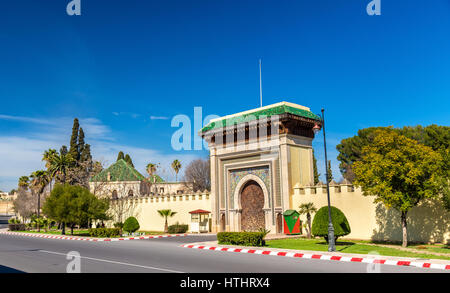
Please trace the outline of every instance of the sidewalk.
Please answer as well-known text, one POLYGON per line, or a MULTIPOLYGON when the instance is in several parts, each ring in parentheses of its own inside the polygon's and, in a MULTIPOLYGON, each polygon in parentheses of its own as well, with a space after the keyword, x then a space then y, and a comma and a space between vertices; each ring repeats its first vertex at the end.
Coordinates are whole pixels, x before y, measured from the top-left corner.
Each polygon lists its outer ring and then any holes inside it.
POLYGON ((369 254, 354 254, 338 252, 314 251, 285 249, 258 247, 223 245, 219 246, 217 241, 210 241, 206 242, 201 242, 182 245, 182 247, 188 248, 218 251, 222 251, 240 253, 246 253, 266 255, 277 256, 312 259, 334 261, 355 262, 371 264, 397 265, 400 266, 412 266, 422 268, 430 268, 435 269, 450 270, 450 261, 447 260, 414 258, 403 257, 385 256, 369 254))
POLYGON ((157 238, 178 237, 186 236, 189 234, 178 234, 156 235, 152 235, 129 237, 105 238, 84 237, 80 236, 60 235, 51 234, 35 233, 15 232, 11 232, 6 229, 0 229, 0 234, 17 236, 24 237, 30 237, 51 239, 68 240, 82 241, 103 242, 110 242, 121 241, 134 240, 153 239, 157 238))

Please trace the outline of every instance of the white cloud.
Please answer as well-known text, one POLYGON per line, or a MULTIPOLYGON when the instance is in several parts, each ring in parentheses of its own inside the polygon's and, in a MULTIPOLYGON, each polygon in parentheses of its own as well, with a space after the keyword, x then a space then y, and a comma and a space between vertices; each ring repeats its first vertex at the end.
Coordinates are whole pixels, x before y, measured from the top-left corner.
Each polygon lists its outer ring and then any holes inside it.
MULTIPOLYGON (((17 121, 36 124, 32 126, 38 126, 38 131, 28 133, 24 132, 19 135, 11 136, 0 136, 0 190, 8 191, 17 187, 17 181, 20 176, 27 175, 36 170, 43 169, 42 155, 44 151, 50 148, 59 150, 62 145, 68 146, 72 127, 73 119, 69 118, 61 118, 45 119, 0 115, 0 119, 7 119, 11 121, 17 121)), ((173 160, 177 159, 181 161, 184 167, 192 160, 199 157, 194 154, 178 153, 166 154, 157 150, 133 146, 125 145, 115 141, 114 135, 108 126, 104 125, 101 121, 95 118, 81 118, 80 124, 84 131, 86 136, 86 142, 91 145, 91 149, 94 159, 98 160, 107 165, 113 163, 116 159, 118 152, 122 151, 130 155, 137 170, 145 175, 145 167, 149 162, 160 163, 163 168, 160 172, 167 180, 172 180, 176 177, 170 169, 170 165, 173 160)), ((179 172, 179 176, 184 173, 183 169, 179 172)))
POLYGON ((170 117, 160 116, 150 116, 149 118, 152 120, 168 120, 169 118, 170 117))

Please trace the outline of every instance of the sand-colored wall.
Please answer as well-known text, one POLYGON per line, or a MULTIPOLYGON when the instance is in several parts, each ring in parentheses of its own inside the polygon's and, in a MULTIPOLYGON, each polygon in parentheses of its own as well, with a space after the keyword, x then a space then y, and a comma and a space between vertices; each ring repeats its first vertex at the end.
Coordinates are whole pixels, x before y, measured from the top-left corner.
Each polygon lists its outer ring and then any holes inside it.
POLYGON ((13 201, 0 200, 0 214, 14 214, 13 207, 13 201))
MULTIPOLYGON (((393 209, 386 209, 382 203, 377 204, 373 203, 374 196, 363 196, 361 189, 353 187, 349 185, 330 186, 330 193, 331 205, 336 207, 343 211, 349 222, 352 232, 345 238, 401 241, 402 237, 401 225, 399 212, 393 209)), ((412 209, 408 215, 408 240, 414 242, 443 242, 445 243, 450 241, 450 212, 444 210, 439 201, 428 201, 412 209)), ((291 208, 298 210, 298 206, 303 203, 313 202, 317 209, 327 205, 327 200, 326 187, 306 187, 304 188, 295 188, 292 197, 292 204, 291 208)), ((306 218, 303 214, 300 219, 306 224, 306 218)))
POLYGON ((177 222, 181 224, 188 224, 190 229, 191 219, 189 212, 194 210, 201 209, 211 211, 211 206, 210 195, 206 193, 195 193, 197 194, 177 195, 153 196, 136 198, 127 200, 135 204, 132 213, 138 220, 140 225, 140 230, 149 231, 164 231, 164 218, 161 217, 157 211, 164 209, 170 209, 178 214, 168 219, 168 224, 171 225, 177 222))
MULTIPOLYGON (((331 204, 344 212, 350 224, 352 232, 344 238, 401 241, 402 237, 399 213, 393 209, 386 209, 383 204, 373 204, 374 196, 363 196, 361 190, 350 185, 336 185, 330 187, 331 204)), ((190 225, 191 217, 189 212, 198 209, 212 211, 212 197, 207 193, 196 193, 198 194, 154 196, 125 199, 134 205, 132 213, 138 220, 142 230, 151 231, 162 231, 164 227, 164 220, 156 210, 169 209, 178 213, 169 220, 169 226, 177 222, 190 225)), ((430 201, 412 209, 408 216, 408 240, 414 242, 450 242, 450 212, 444 210, 438 201, 430 201)), ((299 204, 313 202, 316 207, 320 208, 327 205, 326 187, 295 187, 294 192, 291 196, 291 204, 290 208, 298 210, 299 204)), ((306 224, 306 216, 302 215, 302 221, 306 224)))

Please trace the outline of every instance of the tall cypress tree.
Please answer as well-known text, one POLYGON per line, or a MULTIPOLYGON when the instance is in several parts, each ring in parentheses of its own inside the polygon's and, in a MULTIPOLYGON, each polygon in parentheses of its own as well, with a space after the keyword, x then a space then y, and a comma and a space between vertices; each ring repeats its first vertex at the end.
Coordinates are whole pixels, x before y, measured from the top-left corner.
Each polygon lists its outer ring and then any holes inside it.
POLYGON ((63 145, 60 149, 60 155, 67 155, 68 153, 68 151, 67 146, 63 145))
POLYGON ((319 182, 319 178, 320 174, 318 173, 317 162, 316 157, 315 159, 314 149, 313 152, 313 163, 314 179, 314 185, 317 185, 319 182))
POLYGON ((327 181, 330 182, 333 180, 332 170, 331 169, 331 161, 329 160, 327 165, 327 169, 328 175, 327 181))
POLYGON ((123 152, 121 150, 118 154, 117 161, 122 160, 120 159, 124 160, 125 158, 125 156, 123 152))
POLYGON ((72 133, 70 143, 70 147, 69 152, 73 159, 78 161, 79 159, 78 139, 79 129, 79 122, 77 118, 75 118, 73 124, 72 133))
POLYGON ((92 161, 92 157, 90 149, 90 145, 89 144, 85 144, 83 148, 83 150, 80 156, 80 161, 83 162, 87 162, 92 161))
POLYGON ((134 168, 134 167, 131 157, 130 158, 129 154, 126 155, 124 160, 134 168))
POLYGON ((83 159, 81 158, 84 151, 85 145, 85 137, 83 129, 80 127, 79 131, 78 140, 78 150, 80 161, 83 161, 83 159))

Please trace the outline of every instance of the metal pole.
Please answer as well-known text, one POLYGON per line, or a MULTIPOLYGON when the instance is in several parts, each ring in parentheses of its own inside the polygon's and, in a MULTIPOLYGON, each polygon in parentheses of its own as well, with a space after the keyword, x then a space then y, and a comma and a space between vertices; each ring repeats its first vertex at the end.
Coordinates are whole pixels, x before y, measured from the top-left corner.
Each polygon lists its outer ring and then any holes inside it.
POLYGON ((260 107, 262 107, 262 62, 260 58, 259 62, 260 76, 260 107))
POLYGON ((324 110, 323 107, 321 111, 322 113, 322 122, 324 141, 325 164, 326 180, 327 191, 328 209, 329 224, 328 227, 328 241, 329 245, 328 250, 330 252, 336 251, 335 242, 334 232, 334 228, 332 223, 331 212, 330 197, 329 186, 328 177, 329 179, 328 170, 328 162, 327 157, 326 142, 325 125, 324 110))

